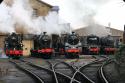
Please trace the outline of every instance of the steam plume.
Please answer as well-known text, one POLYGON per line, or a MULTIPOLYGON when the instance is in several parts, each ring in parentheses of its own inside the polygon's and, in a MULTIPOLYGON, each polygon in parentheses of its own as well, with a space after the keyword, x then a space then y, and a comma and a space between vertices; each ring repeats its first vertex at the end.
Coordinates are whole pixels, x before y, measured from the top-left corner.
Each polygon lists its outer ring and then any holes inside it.
MULTIPOLYGON (((56 2, 54 2, 51 0, 43 0, 45 1, 52 2, 50 3, 55 3, 59 4, 60 8, 61 8, 60 12, 60 16, 63 16, 61 17, 71 23, 71 26, 75 29, 83 27, 87 27, 88 32, 90 32, 87 34, 96 34, 101 36, 105 34, 106 35, 110 34, 109 30, 108 30, 103 26, 107 26, 110 21, 113 26, 114 24, 117 25, 122 24, 118 22, 116 24, 116 22, 113 24, 112 22, 119 18, 120 21, 120 16, 117 16, 122 14, 122 19, 124 18, 123 15, 124 15, 123 12, 125 10, 122 10, 121 14, 117 12, 115 7, 112 6, 118 6, 118 5, 122 7, 123 5, 123 0, 63 0, 61 1, 57 0, 53 0, 56 2), (109 17, 114 19, 115 20, 111 20, 111 21, 104 19, 109 17), (98 15, 100 15, 98 16, 102 18, 98 20, 97 19, 98 15), (100 11, 102 11, 104 12, 100 14, 97 14, 101 12, 100 11), (107 5, 107 4, 109 4, 108 8, 107 5), (115 11, 113 14, 112 11, 115 11), (102 34, 97 34, 97 33, 101 33, 102 34), (109 12, 109 8, 111 9, 109 12), (116 4, 111 4, 114 3, 116 4), (102 8, 103 7, 105 8, 102 8), (101 25, 98 25, 99 24, 101 25), (102 31, 99 31, 100 30, 102 31)), ((113 28, 115 28, 114 26, 113 28)))
POLYGON ((11 6, 7 6, 4 2, 3 5, 0 5, 1 7, 0 11, 1 10, 2 10, 6 13, 2 13, 1 17, 2 16, 3 17, 0 23, 0 27, 3 27, 1 28, 0 29, 0 31, 5 32, 10 32, 10 33, 15 31, 16 26, 21 29, 23 29, 22 31, 24 32, 25 31, 29 33, 35 34, 39 34, 44 31, 48 32, 50 34, 55 33, 59 34, 64 31, 67 31, 65 24, 63 27, 63 24, 59 24, 58 21, 58 16, 57 12, 53 11, 49 12, 49 14, 48 15, 44 17, 42 16, 38 16, 38 17, 34 15, 34 11, 29 3, 29 0, 14 0, 12 5, 11 6))
POLYGON ((11 19, 13 19, 11 15, 10 14, 10 9, 6 4, 2 3, 0 6, 0 31, 3 32, 15 32, 14 27, 14 21, 11 19))

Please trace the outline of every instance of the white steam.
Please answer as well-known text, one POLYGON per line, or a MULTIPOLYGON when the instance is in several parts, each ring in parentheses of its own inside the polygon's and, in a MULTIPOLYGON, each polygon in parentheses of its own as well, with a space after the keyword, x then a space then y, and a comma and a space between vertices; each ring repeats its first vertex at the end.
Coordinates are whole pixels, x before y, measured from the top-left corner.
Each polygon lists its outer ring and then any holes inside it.
POLYGON ((71 23, 71 26, 75 29, 84 27, 88 27, 88 29, 87 29, 89 33, 90 34, 94 34, 101 33, 99 34, 98 35, 110 34, 109 30, 107 30, 104 26, 108 26, 109 21, 111 23, 111 27, 115 28, 116 26, 117 30, 120 26, 121 28, 122 26, 121 31, 122 29, 125 21, 125 6, 123 0, 43 0, 45 1, 52 4, 57 5, 57 4, 59 5, 61 10, 60 11, 60 16, 64 19, 71 23), (102 24, 103 26, 101 26, 102 24), (101 25, 98 25, 99 24, 101 25))
POLYGON ((94 34, 100 36, 104 36, 110 34, 109 30, 103 26, 99 25, 97 21, 96 23, 94 16, 95 17, 101 6, 103 6, 103 5, 108 3, 110 1, 108 0, 69 0, 66 2, 70 4, 67 4, 70 6, 66 8, 68 9, 64 8, 68 11, 71 12, 72 15, 69 16, 71 17, 67 19, 71 19, 68 21, 72 22, 72 26, 77 27, 75 28, 81 27, 79 28, 83 27, 86 27, 86 31, 87 35, 94 34), (74 20, 76 21, 71 21, 74 20))
POLYGON ((11 15, 10 14, 10 8, 6 5, 3 3, 0 5, 0 31, 3 32, 15 32, 14 27, 14 21, 11 19, 13 19, 11 15))
POLYGON ((34 34, 40 34, 40 33, 45 31, 49 33, 50 34, 55 33, 59 34, 68 30, 68 28, 67 30, 68 24, 66 27, 66 24, 59 24, 58 21, 58 13, 54 11, 48 12, 50 13, 46 16, 45 17, 41 16, 36 17, 36 15, 34 15, 34 12, 32 8, 29 3, 29 0, 14 0, 12 5, 11 7, 6 5, 5 3, 2 3, 2 5, 0 5, 0 11, 3 13, 0 13, 0 18, 3 18, 0 21, 0 28, 1 26, 0 31, 3 32, 10 32, 10 33, 15 31, 15 28, 19 28, 26 32, 34 34), (18 27, 19 26, 21 27, 18 27))

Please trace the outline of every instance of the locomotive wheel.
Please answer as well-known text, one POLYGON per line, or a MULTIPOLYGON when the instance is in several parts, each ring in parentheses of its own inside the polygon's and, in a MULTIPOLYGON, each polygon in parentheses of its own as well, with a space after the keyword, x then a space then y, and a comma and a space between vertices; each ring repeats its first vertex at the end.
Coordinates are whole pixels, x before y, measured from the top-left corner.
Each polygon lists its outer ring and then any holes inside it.
POLYGON ((79 56, 77 54, 73 53, 67 53, 66 52, 65 57, 70 59, 79 58, 79 56))
POLYGON ((33 55, 37 55, 35 53, 31 52, 31 57, 36 57, 33 55))
POLYGON ((21 57, 22 56, 17 56, 13 55, 12 58, 13 59, 20 59, 21 57))
POLYGON ((95 52, 89 51, 89 55, 99 55, 99 52, 95 52))
POLYGON ((77 54, 75 54, 74 58, 79 58, 79 55, 77 54))
POLYGON ((52 54, 42 54, 42 58, 47 59, 51 59, 52 58, 52 54))

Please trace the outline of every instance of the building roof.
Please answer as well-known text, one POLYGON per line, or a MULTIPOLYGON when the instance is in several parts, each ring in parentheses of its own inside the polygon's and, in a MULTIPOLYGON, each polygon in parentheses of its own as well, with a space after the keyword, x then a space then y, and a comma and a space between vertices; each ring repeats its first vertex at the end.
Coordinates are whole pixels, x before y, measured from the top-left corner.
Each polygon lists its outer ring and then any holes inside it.
POLYGON ((53 6, 41 0, 36 0, 39 1, 41 3, 42 3, 52 8, 53 6))
MULTIPOLYGON (((85 27, 83 28, 75 29, 74 31, 80 35, 80 36, 84 36, 88 35, 87 28, 85 27)), ((123 36, 123 31, 122 30, 118 30, 113 28, 110 28, 111 35, 114 36, 123 36)))
POLYGON ((59 9, 59 6, 54 6, 45 2, 45 1, 40 0, 36 0, 39 1, 39 2, 44 4, 51 8, 51 11, 57 11, 58 13, 59 9))

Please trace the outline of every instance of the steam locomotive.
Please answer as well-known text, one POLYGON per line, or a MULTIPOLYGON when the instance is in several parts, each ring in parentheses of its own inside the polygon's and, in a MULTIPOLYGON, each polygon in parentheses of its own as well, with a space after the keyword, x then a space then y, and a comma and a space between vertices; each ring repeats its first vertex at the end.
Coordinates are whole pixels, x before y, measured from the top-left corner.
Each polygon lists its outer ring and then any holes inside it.
POLYGON ((42 32, 44 33, 40 35, 36 35, 34 38, 34 49, 31 49, 31 56, 40 57, 45 58, 48 59, 46 58, 51 58, 54 53, 54 49, 52 47, 52 40, 51 36, 47 35, 46 32, 42 32))
POLYGON ((7 36, 9 37, 6 37, 4 42, 5 44, 4 43, 5 54, 10 58, 20 58, 23 54, 23 50, 22 46, 23 48, 22 40, 22 36, 18 34, 14 33, 11 34, 7 36))
POLYGON ((84 41, 83 46, 82 44, 83 49, 83 53, 86 54, 99 54, 100 52, 100 38, 98 36, 91 34, 93 35, 89 35, 85 37, 84 38, 82 42, 84 41))
POLYGON ((116 50, 113 38, 109 35, 108 36, 102 37, 101 40, 101 52, 104 54, 114 54, 116 50))
POLYGON ((63 47, 65 56, 67 57, 65 58, 79 58, 79 54, 80 54, 82 49, 80 39, 78 35, 74 32, 70 33, 72 34, 67 34, 61 39, 63 39, 61 47, 62 46, 63 47))

